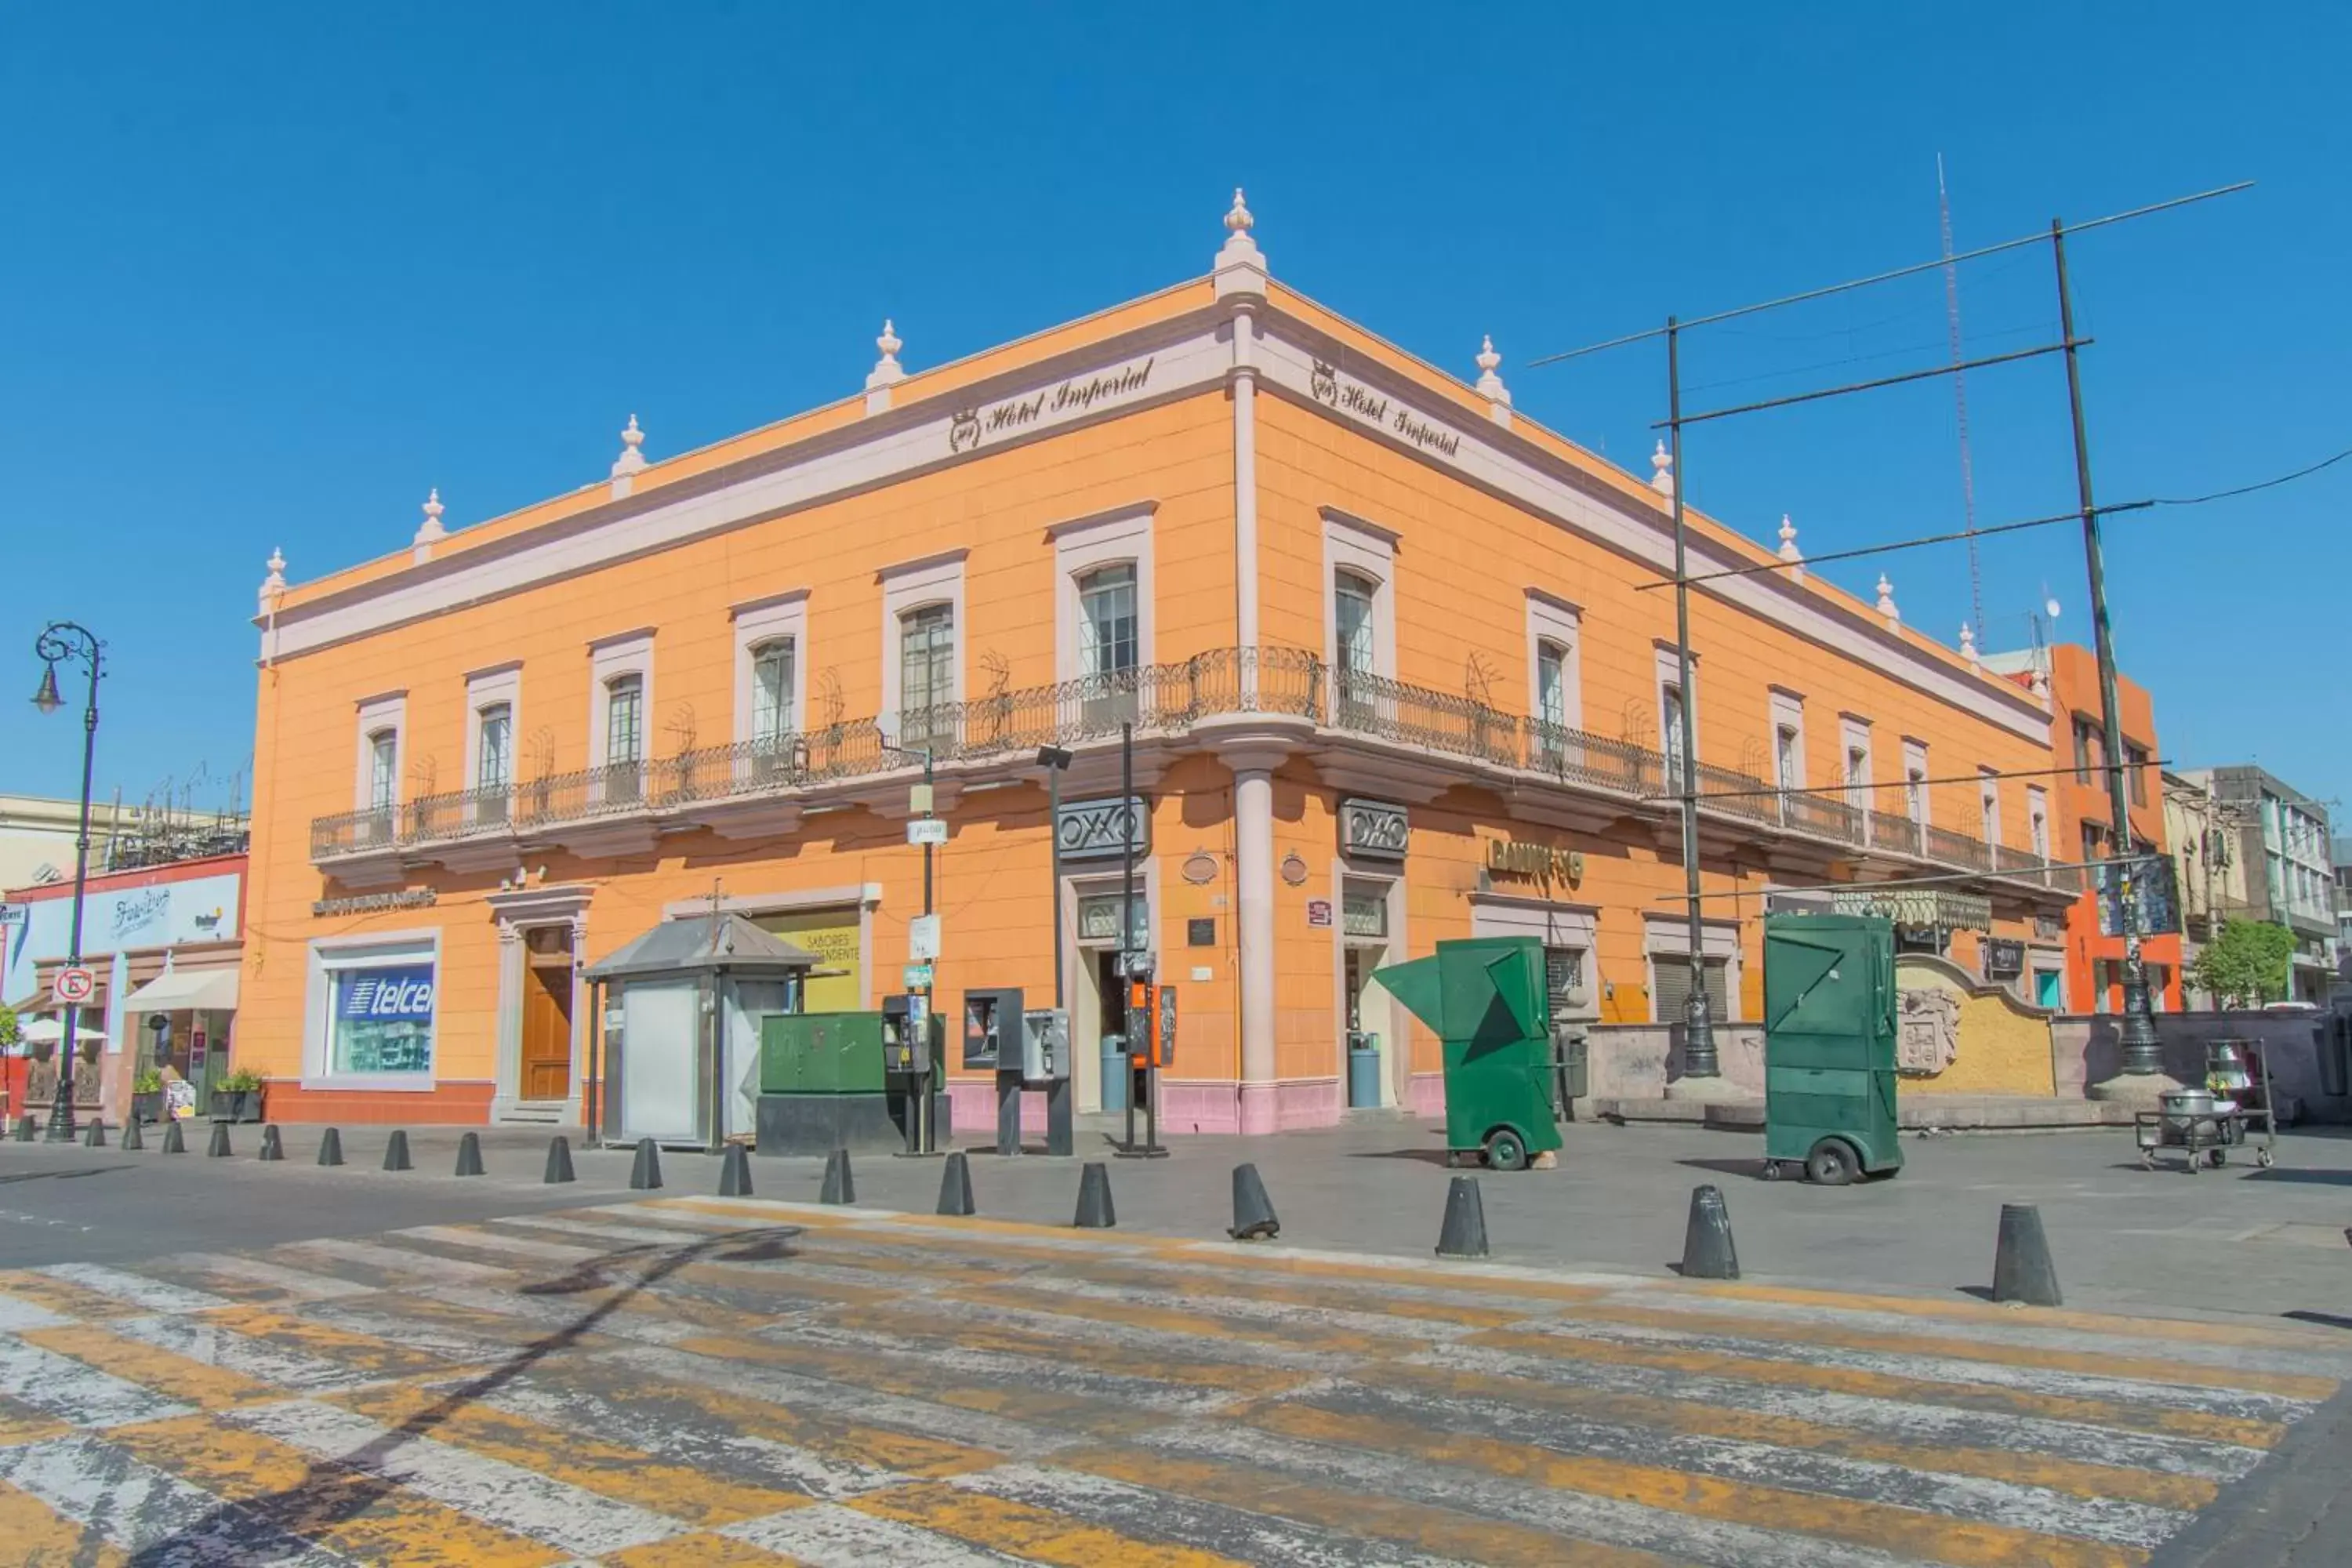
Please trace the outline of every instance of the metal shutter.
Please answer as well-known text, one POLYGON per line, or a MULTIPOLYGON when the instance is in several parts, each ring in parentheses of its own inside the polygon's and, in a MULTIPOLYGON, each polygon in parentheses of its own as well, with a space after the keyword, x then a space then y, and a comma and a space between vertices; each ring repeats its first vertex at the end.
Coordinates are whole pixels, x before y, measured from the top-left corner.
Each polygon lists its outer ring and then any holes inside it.
MULTIPOLYGON (((1688 963, 1685 955, 1660 953, 1654 955, 1654 984, 1653 1015, 1654 1022, 1677 1023, 1684 1021, 1688 994, 1688 963)), ((1702 960, 1711 1019, 1718 1025, 1733 1020, 1727 1003, 1727 959, 1710 956, 1702 960)))

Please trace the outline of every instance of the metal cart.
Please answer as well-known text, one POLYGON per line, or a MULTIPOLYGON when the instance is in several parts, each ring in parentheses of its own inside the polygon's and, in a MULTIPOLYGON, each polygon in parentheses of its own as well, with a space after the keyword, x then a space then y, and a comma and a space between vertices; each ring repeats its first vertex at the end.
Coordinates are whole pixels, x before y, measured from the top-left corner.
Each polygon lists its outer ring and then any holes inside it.
POLYGON ((2258 1131, 2257 1164, 2266 1168, 2274 1163, 2277 1122, 2271 1079, 2260 1042, 2242 1039, 2221 1039, 2209 1042, 2207 1084, 2162 1095, 2159 1110, 2135 1114, 2135 1137, 2144 1168, 2155 1169, 2159 1149, 2181 1149, 2190 1173, 2225 1164, 2229 1149, 2244 1146, 2258 1131))

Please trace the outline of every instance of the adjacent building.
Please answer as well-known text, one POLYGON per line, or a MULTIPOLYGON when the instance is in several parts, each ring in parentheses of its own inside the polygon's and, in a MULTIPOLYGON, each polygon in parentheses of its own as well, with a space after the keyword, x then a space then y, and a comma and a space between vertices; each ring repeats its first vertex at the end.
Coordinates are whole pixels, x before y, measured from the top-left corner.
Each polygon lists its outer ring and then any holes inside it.
MULTIPOLYGON (((1979 972, 2072 906, 2076 886, 2053 873, 2051 718, 2043 700, 1904 624, 1890 594, 1861 600, 1797 569, 1716 578, 1692 594, 1693 680, 1684 690, 1675 645, 1669 462, 1633 476, 1517 413, 1489 343, 1472 383, 1418 359, 1272 279, 1238 193, 1211 274, 934 370, 908 371, 887 323, 862 392, 775 425, 657 462, 633 417, 609 476, 510 515, 448 530, 437 494, 396 552, 296 584, 275 556, 261 595, 251 916, 236 1055, 271 1079, 270 1115, 286 1120, 576 1119, 594 1030, 579 970, 660 921, 735 910, 818 956, 805 1005, 870 1008, 900 987, 927 890, 908 789, 929 773, 949 837, 934 865, 940 1005, 972 987, 1013 985, 1071 1008, 1079 1107, 1102 1104, 1101 1036, 1116 1027, 1123 852, 1138 857, 1133 936, 1180 994, 1180 1042, 1162 1097, 1169 1129, 1260 1132, 1331 1122, 1347 1108, 1349 1041, 1377 1053, 1379 1102, 1433 1110, 1443 1097, 1434 1043, 1368 976, 1449 936, 1532 934, 1549 949, 1554 984, 1623 1024, 1679 1018, 1695 943, 1718 1019, 1753 1022, 1761 1004, 1759 911, 1773 890, 1905 880, 1906 939, 1979 972), (1675 784, 1685 746, 1700 763, 1704 919, 1686 924, 1675 784), (1073 754, 1050 821, 1041 746, 1073 754)), ((1797 562, 1706 518, 1693 516, 1693 572, 1797 562)), ((950 1086, 960 1123, 992 1126, 992 1085, 960 1073, 950 1086)))
MULTIPOLYGON (((2048 699, 2056 773, 2048 783, 2057 840, 2065 856, 2089 865, 2130 853, 2163 855, 2169 841, 2158 767, 2157 732, 2152 700, 2145 689, 2118 671, 2116 687, 2129 821, 2121 832, 2116 823, 2096 655, 2087 647, 2061 644, 1983 656, 1983 666, 2048 699)), ((2031 988, 2027 998, 2042 1006, 2077 1013, 2121 1013, 2123 1006, 2126 938, 2101 934, 2098 894, 2086 889, 2059 921, 2044 918, 2030 952, 2031 988)), ((2180 1007, 2181 944, 2178 932, 2144 936, 2141 952, 2154 1010, 2180 1007)))
POLYGON ((2326 807, 2258 766, 2246 764, 2179 772, 2167 790, 2172 811, 2199 836, 2181 842, 2179 863, 2185 904, 2198 887, 2202 930, 2192 924, 2192 934, 2200 945, 2221 921, 2233 918, 2269 921, 2287 928, 2297 939, 2290 970, 2288 999, 2324 1005, 2335 981, 2338 921, 2326 807))

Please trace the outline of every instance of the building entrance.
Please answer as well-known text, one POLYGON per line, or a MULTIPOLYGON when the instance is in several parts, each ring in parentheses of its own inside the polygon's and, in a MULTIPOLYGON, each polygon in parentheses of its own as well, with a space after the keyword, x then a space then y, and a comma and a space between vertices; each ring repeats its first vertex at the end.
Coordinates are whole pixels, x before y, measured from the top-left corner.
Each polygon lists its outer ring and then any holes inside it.
POLYGON ((526 957, 520 1035, 520 1096, 526 1100, 563 1100, 570 1097, 572 1082, 573 985, 573 931, 568 924, 528 928, 524 934, 526 957))

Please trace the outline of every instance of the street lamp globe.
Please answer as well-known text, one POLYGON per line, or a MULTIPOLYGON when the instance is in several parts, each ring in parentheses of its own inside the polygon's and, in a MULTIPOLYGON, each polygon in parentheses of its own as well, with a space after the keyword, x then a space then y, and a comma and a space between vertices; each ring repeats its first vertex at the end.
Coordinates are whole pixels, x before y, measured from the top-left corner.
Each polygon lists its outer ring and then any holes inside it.
POLYGON ((56 677, 54 663, 46 665, 41 683, 31 701, 43 715, 52 714, 62 705, 56 677))

